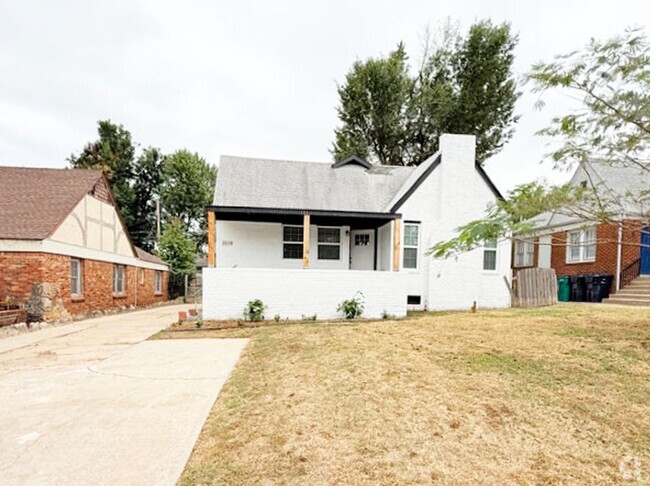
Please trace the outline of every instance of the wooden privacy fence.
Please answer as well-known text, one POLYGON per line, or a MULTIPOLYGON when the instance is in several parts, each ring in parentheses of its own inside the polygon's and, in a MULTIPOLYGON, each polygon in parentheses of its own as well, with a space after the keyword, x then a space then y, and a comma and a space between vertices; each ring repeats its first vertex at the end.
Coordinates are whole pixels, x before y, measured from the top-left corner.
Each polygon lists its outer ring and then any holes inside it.
POLYGON ((558 292, 556 275, 554 269, 540 268, 529 268, 517 271, 513 281, 512 303, 513 307, 531 307, 552 305, 558 302, 558 292))

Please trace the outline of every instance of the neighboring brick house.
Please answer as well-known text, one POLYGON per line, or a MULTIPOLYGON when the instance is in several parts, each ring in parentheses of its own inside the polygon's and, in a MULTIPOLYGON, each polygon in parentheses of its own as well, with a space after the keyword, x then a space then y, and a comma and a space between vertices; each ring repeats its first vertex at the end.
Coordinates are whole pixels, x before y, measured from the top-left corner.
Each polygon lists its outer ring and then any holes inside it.
POLYGON ((56 289, 56 299, 72 315, 106 308, 147 305, 167 300, 168 267, 158 258, 132 245, 129 235, 117 210, 114 198, 106 180, 101 171, 81 169, 43 169, 0 167, 0 302, 10 301, 24 303, 29 300, 36 284, 44 284, 56 289))
POLYGON ((650 247, 641 243, 649 238, 650 224, 650 195, 643 196, 650 187, 650 172, 635 166, 625 167, 614 167, 604 164, 592 163, 579 167, 569 183, 578 186, 593 187, 601 197, 602 203, 617 215, 616 220, 608 222, 590 222, 562 212, 545 213, 535 218, 535 237, 516 240, 513 245, 512 263, 514 271, 529 267, 554 268, 557 275, 608 274, 614 276, 611 291, 612 293, 626 285, 633 279, 641 274, 650 274, 650 247))

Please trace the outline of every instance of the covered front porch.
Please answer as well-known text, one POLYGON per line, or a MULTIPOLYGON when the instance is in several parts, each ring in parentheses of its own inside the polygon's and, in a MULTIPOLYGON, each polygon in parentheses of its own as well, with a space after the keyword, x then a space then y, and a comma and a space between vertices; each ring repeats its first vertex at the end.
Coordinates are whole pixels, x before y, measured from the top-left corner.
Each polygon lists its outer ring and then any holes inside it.
POLYGON ((400 263, 400 229, 401 215, 393 213, 374 213, 360 212, 258 208, 240 208, 213 206, 208 209, 208 266, 223 268, 271 268, 382 271, 398 271, 400 263))

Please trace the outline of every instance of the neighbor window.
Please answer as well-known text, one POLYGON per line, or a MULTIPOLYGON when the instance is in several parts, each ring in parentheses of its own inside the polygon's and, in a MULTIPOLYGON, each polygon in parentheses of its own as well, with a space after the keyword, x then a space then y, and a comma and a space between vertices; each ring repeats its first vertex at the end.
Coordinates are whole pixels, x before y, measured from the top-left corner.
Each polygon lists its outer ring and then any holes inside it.
POLYGON ((572 231, 567 232, 567 242, 566 259, 567 263, 585 262, 595 261, 596 252, 596 228, 588 228, 588 229, 572 231))
POLYGON ((487 270, 491 271, 496 270, 497 262, 497 244, 496 240, 488 240, 484 242, 483 263, 483 270, 487 270))
POLYGON ((302 226, 283 226, 283 259, 301 259, 303 255, 303 230, 302 226))
POLYGON ((113 294, 124 294, 124 277, 125 269, 123 265, 113 265, 113 294))
POLYGON ((139 270, 140 274, 140 283, 142 286, 145 282, 145 272, 147 272, 143 269, 141 269, 139 270))
POLYGON ((532 241, 524 240, 516 240, 514 246, 514 261, 515 259, 514 266, 517 267, 528 267, 533 266, 534 254, 534 244, 532 241))
POLYGON ((403 268, 410 269, 417 269, 418 263, 419 233, 419 225, 415 224, 404 224, 404 238, 403 261, 403 268))
POLYGON ((162 272, 160 271, 155 271, 154 274, 154 290, 156 294, 161 294, 162 292, 162 272))
POLYGON ((340 260, 340 252, 341 230, 337 227, 318 227, 318 260, 340 260))
POLYGON ((71 295, 76 296, 81 296, 83 292, 82 265, 81 260, 73 258, 70 261, 70 291, 71 295))

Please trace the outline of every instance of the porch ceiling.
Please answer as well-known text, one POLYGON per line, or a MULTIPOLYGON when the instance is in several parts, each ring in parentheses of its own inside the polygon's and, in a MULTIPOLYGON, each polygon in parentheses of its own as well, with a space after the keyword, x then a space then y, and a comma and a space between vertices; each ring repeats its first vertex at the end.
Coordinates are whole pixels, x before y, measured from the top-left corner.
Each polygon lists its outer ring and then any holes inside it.
POLYGON ((305 214, 310 214, 311 224, 325 226, 349 226, 353 229, 372 229, 377 228, 395 219, 401 219, 401 213, 380 213, 341 211, 306 210, 296 209, 260 208, 217 206, 208 206, 208 211, 214 212, 217 220, 260 222, 270 222, 301 225, 305 214))

